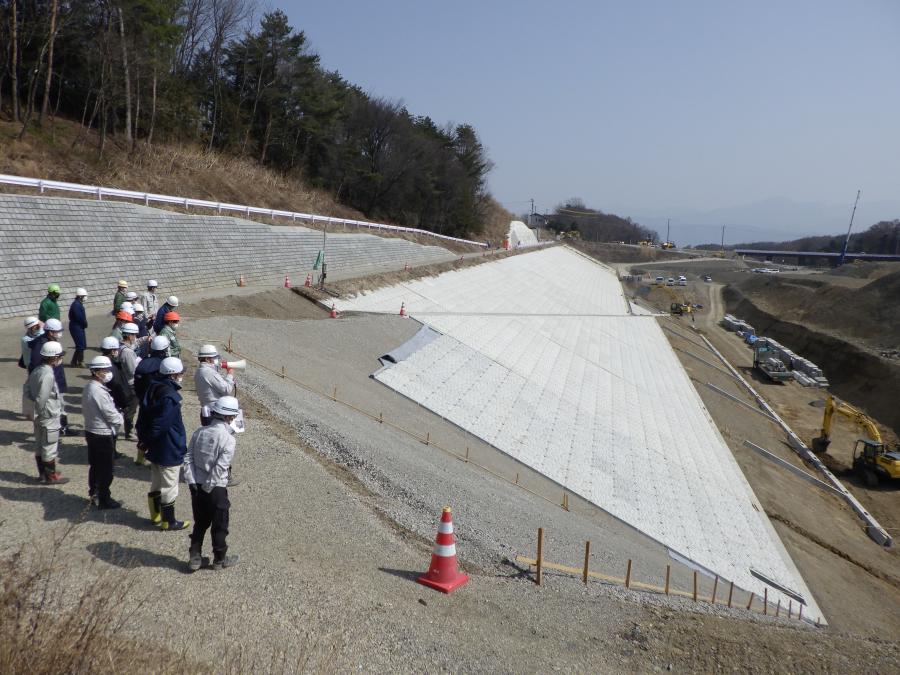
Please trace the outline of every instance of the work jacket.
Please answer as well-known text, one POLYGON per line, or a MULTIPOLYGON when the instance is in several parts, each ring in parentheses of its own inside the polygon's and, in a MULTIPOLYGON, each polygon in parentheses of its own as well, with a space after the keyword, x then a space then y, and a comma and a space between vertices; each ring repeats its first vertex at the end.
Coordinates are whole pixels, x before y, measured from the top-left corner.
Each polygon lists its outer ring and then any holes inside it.
POLYGON ((180 386, 170 378, 160 380, 149 387, 143 401, 143 408, 146 415, 140 421, 144 427, 139 431, 142 444, 146 446, 145 454, 148 460, 160 466, 182 466, 187 451, 186 444, 186 433, 183 421, 181 407, 182 398, 179 392, 180 386))
POLYGON ((40 321, 45 322, 50 318, 60 319, 60 312, 57 300, 52 298, 48 295, 40 302, 38 317, 40 321))
POLYGON ((112 314, 115 315, 119 310, 123 302, 125 302, 127 298, 126 292, 121 290, 117 290, 114 297, 112 314))
POLYGON ((117 410, 111 393, 104 384, 93 378, 83 387, 82 398, 82 412, 84 420, 84 428, 85 432, 106 436, 113 436, 122 428, 124 421, 122 414, 117 410))
POLYGON ((170 325, 165 325, 158 334, 169 339, 170 344, 169 347, 169 355, 180 359, 181 349, 177 336, 176 332, 170 325))
POLYGON ((236 446, 233 428, 222 419, 214 418, 208 426, 199 428, 192 436, 184 461, 183 472, 185 483, 196 484, 208 494, 216 487, 228 487, 228 470, 232 462, 236 446))
POLYGON ((42 427, 52 431, 61 429, 62 397, 52 369, 48 364, 41 364, 32 371, 26 384, 26 393, 29 399, 34 402, 34 409, 35 421, 42 427))
POLYGON ((194 379, 196 391, 200 404, 204 407, 203 416, 210 416, 207 408, 217 401, 220 397, 234 394, 234 381, 232 375, 226 374, 223 378, 215 364, 201 362, 195 372, 194 379))
POLYGON ((155 334, 159 335, 161 332, 165 324, 164 317, 165 314, 175 309, 167 303, 163 303, 163 304, 156 313, 153 324, 153 330, 155 334))

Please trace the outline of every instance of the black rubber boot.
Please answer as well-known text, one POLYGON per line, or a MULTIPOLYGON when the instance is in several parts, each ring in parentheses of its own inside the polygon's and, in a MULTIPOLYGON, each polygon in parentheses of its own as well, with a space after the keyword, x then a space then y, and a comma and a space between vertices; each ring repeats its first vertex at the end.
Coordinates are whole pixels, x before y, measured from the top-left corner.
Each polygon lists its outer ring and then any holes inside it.
POLYGON ((100 497, 98 500, 98 508, 102 510, 109 510, 121 508, 121 503, 109 496, 105 497, 100 497))
POLYGON ((214 560, 212 564, 212 570, 217 571, 237 565, 239 561, 239 555, 228 555, 216 553, 214 555, 214 560))
POLYGON ((190 525, 190 521, 180 521, 175 518, 175 503, 163 504, 161 508, 162 523, 160 524, 163 531, 174 531, 187 529, 190 525))
POLYGON ((200 569, 202 565, 202 551, 201 544, 199 544, 192 542, 189 549, 189 558, 188 567, 190 572, 194 572, 200 569))
POLYGON ((42 459, 39 455, 36 455, 35 458, 38 474, 39 479, 43 480, 45 473, 45 468, 44 463, 42 459))

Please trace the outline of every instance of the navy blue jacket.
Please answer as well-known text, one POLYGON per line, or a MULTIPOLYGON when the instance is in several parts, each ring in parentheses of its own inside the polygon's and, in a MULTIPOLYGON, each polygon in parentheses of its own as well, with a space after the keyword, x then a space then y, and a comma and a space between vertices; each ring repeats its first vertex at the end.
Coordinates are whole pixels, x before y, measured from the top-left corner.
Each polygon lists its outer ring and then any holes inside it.
POLYGON ((142 359, 135 369, 134 378, 134 390, 139 402, 143 405, 143 400, 149 386, 159 378, 159 369, 163 358, 156 356, 151 356, 142 359))
POLYGON ((168 377, 154 383, 147 391, 143 403, 145 417, 141 422, 144 428, 139 432, 142 444, 146 446, 145 454, 149 461, 160 466, 170 467, 182 465, 187 451, 186 442, 186 433, 182 417, 181 406, 182 397, 178 392, 180 386, 168 377))
MULTIPOLYGON (((44 344, 49 341, 47 334, 43 334, 31 341, 31 353, 28 371, 30 373, 43 363, 43 358, 40 354, 41 349, 44 344)), ((67 392, 67 382, 64 367, 61 362, 58 366, 54 367, 54 376, 61 394, 67 392)))
POLYGON ((88 326, 85 309, 83 303, 76 299, 70 306, 68 314, 69 331, 72 337, 77 350, 86 350, 87 348, 85 331, 88 326))
POLYGON ((175 308, 171 307, 168 303, 163 303, 155 315, 153 326, 154 333, 158 335, 165 324, 163 317, 168 312, 174 311, 175 308))
POLYGON ((145 318, 139 320, 134 317, 133 322, 138 326, 138 338, 145 337, 149 335, 147 323, 147 319, 145 318))

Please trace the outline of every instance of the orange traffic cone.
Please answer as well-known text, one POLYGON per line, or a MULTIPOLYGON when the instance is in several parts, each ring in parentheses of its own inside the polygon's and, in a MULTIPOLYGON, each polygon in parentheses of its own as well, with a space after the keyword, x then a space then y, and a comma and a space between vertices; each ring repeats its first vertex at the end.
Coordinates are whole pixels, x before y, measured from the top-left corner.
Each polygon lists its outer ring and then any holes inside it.
POLYGON ((238 284, 239 287, 245 287, 246 285, 245 279, 243 274, 240 274, 238 284))
POLYGON ((308 288, 311 287, 311 274, 308 274, 305 281, 304 286, 308 288))
POLYGON ((337 312, 335 304, 333 302, 332 307, 330 313, 330 318, 338 318, 338 312, 337 312))
POLYGON ((405 263, 404 267, 404 271, 409 271, 410 268, 409 267, 408 263, 405 263))
POLYGON ((457 561, 451 513, 451 507, 444 507, 439 525, 431 563, 428 572, 418 578, 417 582, 445 593, 449 593, 466 583, 469 577, 459 571, 457 561))
POLYGON ((289 278, 287 274, 285 277, 284 284, 284 288, 289 289, 291 288, 291 283, 289 278))
POLYGON ((406 303, 402 302, 399 314, 402 317, 406 317, 407 315, 405 308, 405 304, 406 303))

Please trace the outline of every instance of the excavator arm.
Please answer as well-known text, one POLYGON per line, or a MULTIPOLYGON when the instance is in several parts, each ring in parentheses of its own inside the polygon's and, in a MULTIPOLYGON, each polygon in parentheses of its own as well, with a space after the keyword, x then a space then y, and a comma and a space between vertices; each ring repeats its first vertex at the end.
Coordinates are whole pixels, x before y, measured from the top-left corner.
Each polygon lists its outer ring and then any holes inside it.
POLYGON ((836 399, 831 393, 827 396, 820 437, 813 438, 813 450, 817 452, 826 452, 831 440, 831 434, 835 413, 842 415, 858 426, 870 440, 879 444, 883 443, 882 437, 876 425, 869 417, 848 403, 836 399))

